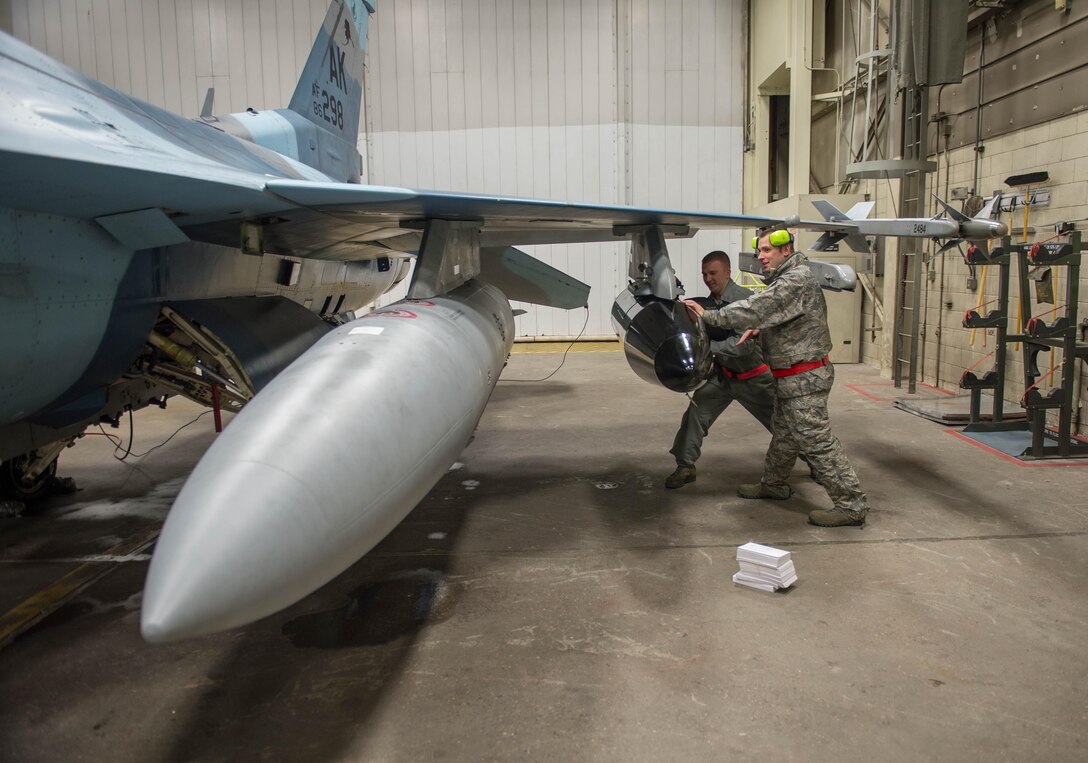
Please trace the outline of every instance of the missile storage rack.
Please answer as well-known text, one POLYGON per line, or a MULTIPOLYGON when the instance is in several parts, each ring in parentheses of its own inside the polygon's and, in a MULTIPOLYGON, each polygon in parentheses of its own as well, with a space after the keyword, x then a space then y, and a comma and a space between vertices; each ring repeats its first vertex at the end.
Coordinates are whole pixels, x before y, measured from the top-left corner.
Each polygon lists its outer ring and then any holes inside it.
POLYGON ((1081 256, 1084 249, 1079 232, 1073 232, 1068 243, 1021 244, 1018 271, 1021 298, 1023 334, 1009 336, 1010 340, 1023 342, 1025 395, 1022 400, 1032 434, 1032 443, 1022 458, 1053 458, 1088 457, 1088 444, 1074 444, 1071 428, 1073 404, 1075 393, 1074 385, 1076 362, 1088 360, 1088 343, 1078 341, 1078 306, 1081 256), (1065 267, 1066 279, 1064 314, 1057 314, 1049 326, 1038 317, 1032 317, 1028 264, 1035 266, 1065 267), (1038 367, 1038 354, 1055 348, 1062 349, 1061 383, 1044 396, 1036 387, 1042 375, 1038 367), (1047 409, 1058 409, 1058 445, 1044 445, 1047 409))
POLYGON ((1006 376, 1007 339, 1009 293, 1010 255, 1007 246, 988 254, 972 245, 965 256, 965 261, 972 265, 997 265, 999 269, 999 292, 996 308, 984 315, 975 310, 969 310, 963 320, 963 327, 982 330, 993 328, 996 333, 995 366, 980 377, 969 369, 961 376, 960 387, 970 391, 970 411, 968 431, 1004 431, 1024 428, 1022 422, 1009 423, 1004 421, 1003 405, 1006 376), (981 398, 983 390, 992 390, 993 404, 991 422, 981 423, 981 398))
POLYGON ((1088 342, 1078 341, 1078 307, 1081 255, 1085 249, 1079 232, 1073 232, 1068 243, 1012 244, 1007 236, 989 258, 974 248, 969 250, 968 262, 974 264, 997 264, 1001 269, 1001 282, 998 308, 984 317, 971 310, 964 319, 964 326, 970 328, 995 328, 997 335, 995 369, 979 378, 968 370, 961 380, 961 386, 971 390, 971 419, 964 431, 1006 431, 1027 429, 1031 434, 1031 444, 1019 457, 1026 460, 1088 457, 1088 444, 1075 441, 1072 435, 1072 417, 1076 365, 1078 360, 1088 362, 1088 342), (1033 314, 1029 266, 1066 268, 1064 312, 1052 311, 1055 316, 1050 324, 1033 314), (1020 403, 1026 410, 1026 424, 1003 421, 1006 352, 1009 341, 1023 343, 1024 395, 1020 403), (1007 334, 1009 259, 1016 255, 1021 309, 1022 334, 1007 334), (1043 376, 1038 364, 1039 354, 1056 349, 1062 350, 1061 383, 1044 395, 1036 386, 1043 376), (980 396, 983 389, 994 389, 994 411, 991 423, 979 421, 980 396), (1046 445, 1047 410, 1058 410, 1057 444, 1046 445))

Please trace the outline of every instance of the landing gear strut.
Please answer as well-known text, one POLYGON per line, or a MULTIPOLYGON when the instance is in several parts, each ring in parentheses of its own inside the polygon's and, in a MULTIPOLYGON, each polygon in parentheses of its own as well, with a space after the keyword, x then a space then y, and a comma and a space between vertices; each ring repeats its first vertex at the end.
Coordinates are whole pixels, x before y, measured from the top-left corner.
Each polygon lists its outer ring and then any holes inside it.
POLYGON ((69 493, 75 490, 74 482, 69 478, 58 478, 56 474, 59 455, 68 442, 60 441, 27 454, 15 457, 0 463, 0 500, 19 502, 29 504, 42 499, 53 492, 69 493))
POLYGON ((3 462, 0 466, 0 497, 29 503, 40 499, 49 493, 56 475, 57 461, 56 457, 34 477, 27 470, 32 457, 24 455, 3 462))

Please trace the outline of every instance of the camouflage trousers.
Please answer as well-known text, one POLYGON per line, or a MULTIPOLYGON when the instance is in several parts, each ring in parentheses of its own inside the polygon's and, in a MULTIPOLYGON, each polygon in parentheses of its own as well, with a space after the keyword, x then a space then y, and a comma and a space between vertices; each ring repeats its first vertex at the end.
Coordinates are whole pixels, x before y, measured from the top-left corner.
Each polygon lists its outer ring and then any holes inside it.
POLYGON ((690 403, 683 417, 670 452, 675 458, 678 465, 693 466, 700 456, 702 443, 712 425, 735 399, 768 430, 772 431, 771 424, 774 407, 774 382, 770 374, 766 373, 747 380, 726 379, 715 375, 692 394, 690 403))
POLYGON ((846 456, 838 439, 832 434, 827 406, 828 392, 823 391, 795 397, 776 398, 772 423, 772 439, 766 456, 762 481, 769 486, 786 485, 798 455, 804 455, 807 459, 815 480, 824 487, 836 508, 858 510, 867 506, 867 500, 854 470, 846 456))

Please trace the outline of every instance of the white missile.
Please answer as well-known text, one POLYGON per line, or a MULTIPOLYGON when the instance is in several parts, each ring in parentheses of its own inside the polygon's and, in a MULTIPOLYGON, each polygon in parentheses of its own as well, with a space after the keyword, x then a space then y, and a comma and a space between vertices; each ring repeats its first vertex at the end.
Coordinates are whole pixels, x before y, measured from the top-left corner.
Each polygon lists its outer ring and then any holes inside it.
POLYGON ((402 301, 347 324, 326 335, 253 398, 202 458, 175 501, 155 549, 145 588, 141 628, 147 641, 165 642, 247 624, 289 606, 347 569, 392 530, 439 480, 467 444, 508 357, 513 339, 513 318, 507 299, 496 288, 472 281, 449 294, 424 301, 402 301))
POLYGON ((948 241, 942 250, 950 248, 964 240, 983 242, 1007 235, 1008 227, 1000 221, 991 219, 1002 195, 996 192, 975 217, 969 217, 940 199, 935 197, 949 217, 866 219, 875 202, 860 202, 844 214, 827 200, 813 200, 813 204, 832 228, 823 228, 818 224, 805 223, 800 226, 815 230, 822 229, 827 231, 809 248, 813 251, 825 251, 842 240, 854 251, 864 253, 870 250, 864 236, 914 237, 948 241))

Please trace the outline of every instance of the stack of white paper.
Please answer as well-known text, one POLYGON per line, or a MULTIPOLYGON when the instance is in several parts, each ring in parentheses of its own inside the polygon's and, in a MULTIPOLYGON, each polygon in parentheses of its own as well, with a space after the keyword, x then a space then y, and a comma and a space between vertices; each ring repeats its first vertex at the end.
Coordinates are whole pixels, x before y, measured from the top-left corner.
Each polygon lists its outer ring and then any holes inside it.
POLYGON ((787 588, 798 580, 790 552, 751 542, 738 547, 737 554, 740 570, 732 576, 735 583, 766 591, 774 591, 779 588, 787 588))

